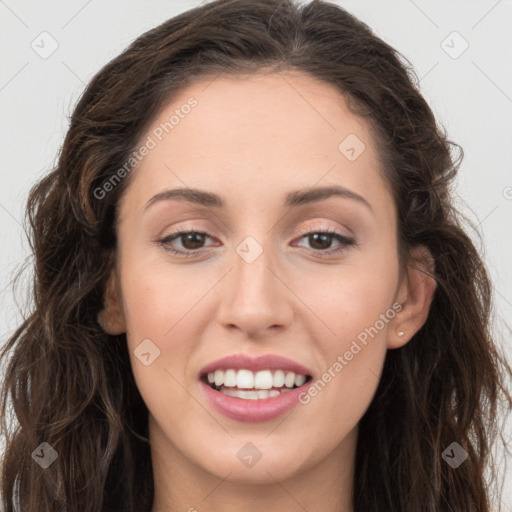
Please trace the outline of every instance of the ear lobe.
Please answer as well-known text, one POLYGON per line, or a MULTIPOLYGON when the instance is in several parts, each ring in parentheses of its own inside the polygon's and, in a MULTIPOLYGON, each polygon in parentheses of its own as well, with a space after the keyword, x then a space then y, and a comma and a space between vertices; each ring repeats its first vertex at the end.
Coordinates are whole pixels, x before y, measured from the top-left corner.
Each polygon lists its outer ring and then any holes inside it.
POLYGON ((393 325, 389 332, 387 343, 389 349, 399 348, 405 345, 423 326, 427 319, 437 284, 434 277, 435 263, 430 251, 424 246, 417 246, 411 250, 410 257, 398 294, 397 299, 402 308, 395 317, 393 325))
POLYGON ((102 310, 98 314, 97 319, 99 324, 106 333, 113 335, 124 333, 126 330, 124 318, 119 297, 119 292, 115 272, 113 271, 109 277, 104 292, 104 305, 102 310))

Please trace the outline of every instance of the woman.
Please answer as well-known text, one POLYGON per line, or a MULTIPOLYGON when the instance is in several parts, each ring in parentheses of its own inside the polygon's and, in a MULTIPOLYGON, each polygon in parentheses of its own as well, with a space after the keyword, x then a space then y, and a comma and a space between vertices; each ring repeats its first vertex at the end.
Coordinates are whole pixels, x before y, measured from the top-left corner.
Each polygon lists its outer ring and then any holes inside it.
POLYGON ((10 398, 21 427, 8 438, 1 477, 4 510, 87 511, 358 511, 491 511, 491 495, 487 480, 500 396, 512 405, 504 380, 511 373, 489 331, 490 283, 482 260, 463 228, 448 191, 459 164, 450 157, 450 143, 440 129, 400 55, 337 5, 317 1, 301 6, 289 0, 217 0, 184 13, 145 33, 94 77, 75 108, 56 169, 33 188, 27 204, 36 261, 33 313, 10 338, 3 355, 12 350, 2 394, 3 418, 10 398))

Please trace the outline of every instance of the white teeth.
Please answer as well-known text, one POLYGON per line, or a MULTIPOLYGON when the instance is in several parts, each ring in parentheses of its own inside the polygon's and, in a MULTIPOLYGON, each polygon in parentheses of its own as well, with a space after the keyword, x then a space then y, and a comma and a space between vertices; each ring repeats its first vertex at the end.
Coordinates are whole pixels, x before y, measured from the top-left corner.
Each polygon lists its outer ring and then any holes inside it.
POLYGON ((252 371, 242 369, 238 371, 237 375, 236 382, 238 388, 242 388, 249 389, 254 388, 254 375, 252 371))
POLYGON ((284 386, 285 377, 284 376, 284 372, 281 370, 276 370, 273 376, 273 387, 280 387, 284 386))
POLYGON ((273 388, 273 378, 270 370, 266 370, 262 371, 258 371, 255 376, 254 383, 254 387, 260 389, 267 390, 273 388))
POLYGON ((224 379, 224 386, 229 387, 235 387, 237 384, 237 375, 235 370, 231 369, 225 372, 224 379))
POLYGON ((294 386, 295 380, 295 374, 292 372, 288 372, 285 377, 285 381, 284 383, 286 387, 290 388, 294 386))
POLYGON ((225 389, 224 391, 223 389, 223 394, 239 398, 243 398, 251 400, 256 400, 259 398, 258 395, 258 391, 253 390, 249 391, 244 391, 237 389, 225 389))
MULTIPOLYGON (((255 372, 246 369, 234 370, 236 369, 219 370, 207 374, 207 379, 209 384, 214 384, 218 387, 245 389, 267 390, 274 391, 272 388, 281 388, 288 390, 294 387, 294 385, 298 387, 303 385, 307 379, 306 375, 296 374, 294 372, 279 370, 263 370, 255 372)), ((273 394, 269 396, 278 396, 273 394)))
POLYGON ((283 391, 273 390, 245 390, 225 388, 221 392, 226 395, 238 398, 249 400, 255 400, 275 397, 281 395, 279 394, 287 392, 290 390, 283 391))
POLYGON ((298 387, 304 384, 306 380, 306 376, 302 375, 296 375, 295 377, 294 384, 298 387))

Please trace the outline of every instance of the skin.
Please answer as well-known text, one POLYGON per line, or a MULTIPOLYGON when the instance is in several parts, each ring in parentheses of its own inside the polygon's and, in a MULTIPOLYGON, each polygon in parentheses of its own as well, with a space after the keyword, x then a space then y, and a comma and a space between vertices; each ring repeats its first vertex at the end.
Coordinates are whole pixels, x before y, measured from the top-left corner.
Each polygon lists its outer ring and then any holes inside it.
POLYGON ((396 210, 387 182, 383 179, 376 146, 366 121, 350 112, 338 89, 299 72, 237 76, 224 75, 188 86, 162 110, 143 140, 192 96, 199 104, 140 162, 119 205, 117 264, 105 291, 105 307, 98 319, 110 334, 126 332, 135 380, 150 412, 149 424, 155 487, 153 512, 176 511, 222 512, 243 511, 353 511, 352 492, 358 424, 376 392, 387 349, 401 348, 426 321, 435 283, 421 271, 430 263, 426 249, 419 248, 410 254, 418 259, 417 269, 399 267, 396 210), (199 387, 198 373, 205 365, 227 355, 243 353, 255 356, 270 353, 283 355, 309 368, 315 381, 345 353, 359 334, 374 324, 396 302, 403 307, 307 405, 298 404, 289 415, 261 423, 243 423, 225 417, 212 408, 199 387), (337 184, 363 197, 372 207, 350 198, 334 197, 294 208, 284 206, 285 195, 290 191, 337 184), (227 205, 221 209, 175 200, 158 201, 144 211, 145 204, 156 194, 175 187, 197 188, 221 195, 227 205), (169 243, 173 248, 199 253, 190 259, 171 254, 156 241, 180 229, 207 231, 208 236, 194 245, 182 237, 169 243), (357 244, 321 258, 322 250, 342 247, 337 239, 317 242, 299 232, 318 233, 328 228, 355 239, 357 244), (133 352, 144 339, 151 339, 161 353, 149 366, 143 365, 133 352), (365 150, 352 162, 337 147, 351 133, 365 143, 365 150), (235 248, 250 235, 264 250, 251 264, 241 258, 235 248), (263 454, 252 468, 241 463, 236 453, 249 441, 263 454))

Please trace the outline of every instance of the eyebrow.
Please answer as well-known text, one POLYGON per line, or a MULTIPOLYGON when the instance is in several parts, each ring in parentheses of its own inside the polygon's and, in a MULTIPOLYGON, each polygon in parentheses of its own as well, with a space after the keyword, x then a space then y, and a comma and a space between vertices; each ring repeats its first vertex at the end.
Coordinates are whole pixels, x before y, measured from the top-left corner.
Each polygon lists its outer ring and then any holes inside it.
MULTIPOLYGON (((350 190, 340 186, 327 186, 293 191, 287 194, 285 201, 285 206, 292 207, 296 207, 334 197, 340 197, 354 200, 364 205, 373 213, 375 212, 369 202, 363 197, 350 190)), ((219 195, 209 192, 197 189, 185 188, 175 188, 177 189, 166 190, 155 195, 147 202, 144 208, 145 211, 152 205, 158 202, 166 200, 172 200, 185 201, 209 207, 221 208, 225 207, 226 203, 219 195)))

